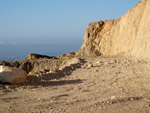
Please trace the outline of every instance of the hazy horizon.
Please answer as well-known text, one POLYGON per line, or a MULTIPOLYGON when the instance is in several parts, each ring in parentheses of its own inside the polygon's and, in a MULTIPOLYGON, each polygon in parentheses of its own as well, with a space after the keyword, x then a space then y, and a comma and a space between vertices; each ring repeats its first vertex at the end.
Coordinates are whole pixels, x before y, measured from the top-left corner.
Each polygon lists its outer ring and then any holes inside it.
POLYGON ((40 43, 42 44, 36 43, 26 43, 24 44, 18 44, 14 45, 10 44, 6 44, 0 45, 1 56, 4 55, 9 56, 13 55, 11 56, 24 56, 31 53, 46 54, 51 56, 55 55, 56 56, 58 54, 65 54, 69 52, 78 51, 76 50, 80 49, 80 45, 81 47, 82 43, 40 43), (6 50, 1 50, 4 48, 6 50), (8 52, 9 51, 11 52, 8 52), (52 53, 54 54, 51 54, 52 53))

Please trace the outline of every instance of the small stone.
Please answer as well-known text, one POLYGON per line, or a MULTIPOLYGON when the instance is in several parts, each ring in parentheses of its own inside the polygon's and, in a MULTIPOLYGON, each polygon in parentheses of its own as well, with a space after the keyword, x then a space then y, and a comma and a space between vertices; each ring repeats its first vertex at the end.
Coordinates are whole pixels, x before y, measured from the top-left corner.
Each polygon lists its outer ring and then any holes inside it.
POLYGON ((104 61, 104 65, 107 65, 109 63, 105 62, 104 61))
POLYGON ((117 63, 117 60, 115 58, 114 63, 117 63))
POLYGON ((89 62, 88 67, 93 67, 93 65, 94 64, 90 63, 89 62))
POLYGON ((97 64, 100 64, 101 62, 102 61, 97 61, 97 64))
POLYGON ((114 61, 110 61, 110 64, 114 64, 116 62, 114 61))
POLYGON ((6 89, 9 89, 9 86, 5 86, 6 89))
POLYGON ((111 103, 109 102, 111 101, 106 101, 107 104, 111 103))
POLYGON ((131 98, 129 99, 133 101, 134 99, 135 98, 131 98))
POLYGON ((111 96, 111 99, 115 99, 116 97, 115 96, 111 96))
POLYGON ((46 72, 46 74, 50 74, 50 72, 46 72))

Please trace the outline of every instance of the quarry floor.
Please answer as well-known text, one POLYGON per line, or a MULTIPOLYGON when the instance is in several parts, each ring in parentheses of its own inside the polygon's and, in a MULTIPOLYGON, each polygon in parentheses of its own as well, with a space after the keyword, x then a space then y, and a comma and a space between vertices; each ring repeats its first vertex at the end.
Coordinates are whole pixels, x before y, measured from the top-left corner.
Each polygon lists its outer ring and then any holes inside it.
POLYGON ((83 64, 82 62, 81 67, 74 70, 70 73, 65 75, 65 76, 58 79, 48 80, 44 80, 37 83, 28 84, 24 85, 16 85, 0 84, 0 113, 150 113, 150 63, 148 62, 133 59, 123 58, 108 58, 93 57, 89 58, 85 58, 83 64), (89 63, 94 64, 90 66, 89 67, 89 63))

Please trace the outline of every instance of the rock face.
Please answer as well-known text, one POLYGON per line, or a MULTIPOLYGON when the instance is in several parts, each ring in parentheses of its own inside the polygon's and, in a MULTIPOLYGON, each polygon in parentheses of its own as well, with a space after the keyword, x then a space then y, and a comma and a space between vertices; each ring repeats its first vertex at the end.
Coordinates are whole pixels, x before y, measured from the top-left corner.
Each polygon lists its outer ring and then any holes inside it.
POLYGON ((25 83, 27 78, 27 73, 23 70, 18 68, 5 66, 0 66, 0 81, 3 83, 9 83, 16 84, 25 83))
POLYGON ((101 55, 109 57, 110 56, 122 55, 123 56, 130 56, 135 57, 141 59, 150 59, 150 0, 142 0, 126 13, 122 18, 118 19, 102 21, 91 23, 87 26, 83 44, 82 43, 81 49, 76 52, 77 55, 84 55, 89 56, 94 55, 98 56, 101 55))

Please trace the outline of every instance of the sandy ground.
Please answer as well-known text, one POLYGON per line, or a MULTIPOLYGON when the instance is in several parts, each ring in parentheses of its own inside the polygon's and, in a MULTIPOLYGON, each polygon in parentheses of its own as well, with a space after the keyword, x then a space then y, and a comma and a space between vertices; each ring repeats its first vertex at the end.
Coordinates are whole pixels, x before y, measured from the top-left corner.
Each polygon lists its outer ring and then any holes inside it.
POLYGON ((58 79, 48 80, 44 80, 37 83, 28 84, 19 86, 20 85, 16 85, 0 84, 0 113, 150 113, 150 63, 142 61, 136 60, 132 60, 125 58, 86 58, 82 64, 80 68, 76 68, 75 70, 70 70, 68 74, 58 79), (90 61, 93 65, 93 67, 89 67, 90 61))

